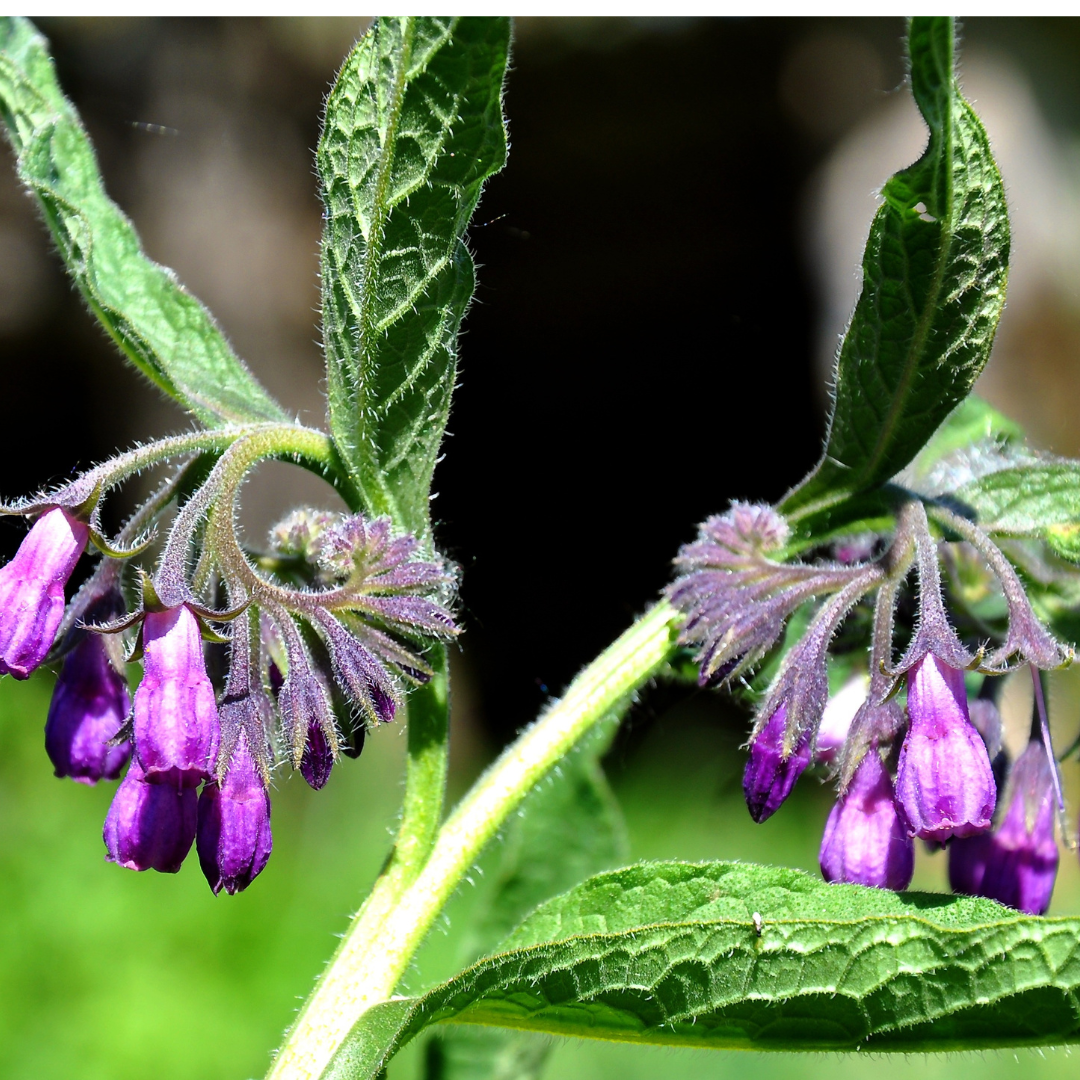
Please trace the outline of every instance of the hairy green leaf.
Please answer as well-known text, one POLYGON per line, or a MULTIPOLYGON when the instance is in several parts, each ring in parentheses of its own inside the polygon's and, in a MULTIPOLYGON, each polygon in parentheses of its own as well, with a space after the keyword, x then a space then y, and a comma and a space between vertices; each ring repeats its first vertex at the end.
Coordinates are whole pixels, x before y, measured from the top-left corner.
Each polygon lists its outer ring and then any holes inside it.
POLYGON ((933 473, 942 461, 957 453, 965 451, 972 444, 992 445, 1002 447, 1023 441, 1024 435, 1022 427, 977 396, 971 395, 961 402, 945 420, 905 471, 896 479, 908 486, 915 487, 933 473))
POLYGON ((951 500, 959 504, 987 530, 1000 535, 1019 536, 1039 536, 1047 540, 1055 551, 1070 559, 1080 558, 1080 462, 1068 460, 1046 460, 992 471, 957 488, 951 495, 951 500))
POLYGON ((913 18, 908 35, 912 92, 930 131, 928 149, 916 164, 892 177, 883 188, 884 201, 874 219, 864 255, 862 291, 838 357, 833 409, 825 453, 815 470, 781 502, 782 511, 796 517, 808 516, 885 482, 910 463, 948 414, 968 393, 987 360, 1005 297, 1010 236, 1003 187, 983 126, 960 92, 954 71, 954 26, 950 18, 913 18))
POLYGON ((0 114, 17 157, 18 176, 36 196, 67 268, 94 314, 130 361, 156 385, 208 424, 288 419, 286 415, 235 354, 206 308, 177 282, 174 273, 145 257, 133 225, 107 196, 89 138, 74 109, 61 93, 45 40, 26 19, 0 17, 0 114))
POLYGON ((457 332, 474 287, 474 266, 463 237, 486 178, 503 166, 507 150, 500 98, 508 55, 509 21, 501 18, 410 18, 380 18, 347 58, 328 100, 317 162, 327 217, 322 246, 324 342, 327 356, 330 424, 335 439, 370 512, 390 514, 399 525, 420 534, 427 530, 430 483, 447 420, 456 376, 457 332))
MULTIPOLYGON (((629 846, 623 816, 599 762, 616 734, 623 709, 599 723, 527 797, 505 831, 499 854, 494 891, 465 944, 464 957, 471 961, 493 950, 536 906, 597 873, 626 860, 629 846)), ((438 1030, 427 1049, 427 1080, 530 1080, 540 1075, 552 1046, 549 1041, 518 1033, 460 1026, 438 1030)))
POLYGON ((497 953, 419 998, 383 1003, 361 1018, 323 1077, 348 1080, 374 1078, 394 1052, 427 1024, 447 1021, 632 1042, 720 1048, 912 1051, 1080 1042, 1080 919, 1027 917, 987 900, 830 885, 799 871, 735 863, 668 863, 641 864, 599 876, 542 906, 505 941, 497 953))
POLYGON ((855 495, 835 504, 826 505, 795 520, 788 554, 793 554, 841 536, 867 532, 887 532, 894 526, 896 510, 914 491, 931 496, 951 491, 973 476, 973 468, 989 469, 1001 467, 1008 454, 1020 459, 1031 456, 1024 446, 1022 428, 973 394, 962 401, 945 420, 912 462, 888 484, 855 495))

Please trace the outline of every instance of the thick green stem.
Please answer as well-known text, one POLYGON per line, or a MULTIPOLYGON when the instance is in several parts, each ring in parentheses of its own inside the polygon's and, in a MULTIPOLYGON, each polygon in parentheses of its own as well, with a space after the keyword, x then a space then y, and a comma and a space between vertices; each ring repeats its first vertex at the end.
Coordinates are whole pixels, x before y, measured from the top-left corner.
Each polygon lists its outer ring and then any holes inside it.
POLYGON ((477 782, 440 831, 427 861, 410 882, 406 873, 391 874, 392 860, 356 918, 297 1020, 268 1075, 268 1080, 317 1080, 356 1020, 371 1006, 390 997, 435 919, 483 848, 525 796, 593 725, 656 673, 673 653, 678 615, 663 601, 640 619, 575 679, 565 696, 519 737, 477 782))
POLYGON ((449 747, 449 678, 447 648, 438 644, 427 657, 434 671, 431 681, 413 692, 408 699, 408 734, 406 780, 402 819, 388 867, 390 872, 398 865, 411 869, 403 874, 410 880, 415 877, 434 843, 442 818, 445 796, 449 747))

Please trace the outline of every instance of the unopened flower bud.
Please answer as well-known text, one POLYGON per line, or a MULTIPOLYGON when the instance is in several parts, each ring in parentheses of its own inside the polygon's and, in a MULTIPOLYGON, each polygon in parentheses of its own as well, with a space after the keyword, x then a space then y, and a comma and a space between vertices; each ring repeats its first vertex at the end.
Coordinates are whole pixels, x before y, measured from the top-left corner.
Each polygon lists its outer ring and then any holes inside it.
POLYGON ((1010 802, 999 827, 994 832, 952 841, 949 853, 950 884, 955 892, 988 897, 1028 914, 1043 915, 1049 907, 1055 881, 1059 858, 1054 832, 1054 801, 1050 763, 1041 740, 1032 740, 1012 769, 1010 802))
POLYGON ((14 558, 0 570, 0 675, 9 673, 23 680, 40 665, 51 648, 63 618, 66 584, 87 544, 89 527, 61 507, 55 507, 41 516, 21 544, 14 558))
POLYGON ((809 741, 803 739, 786 758, 782 752, 786 720, 786 707, 781 705, 766 724, 750 747, 750 755, 745 768, 743 782, 744 795, 751 817, 759 824, 771 816, 787 798, 810 759, 809 741))
POLYGON ((133 760, 128 772, 116 791, 105 820, 103 835, 107 850, 107 859, 121 866, 140 871, 154 869, 160 872, 174 873, 179 870, 195 838, 197 815, 197 795, 195 789, 146 782, 137 761, 133 760))
POLYGON ((134 724, 135 752, 149 782, 170 784, 177 787, 195 787, 210 775, 218 752, 220 728, 213 687, 207 675, 199 625, 195 616, 185 604, 159 612, 148 612, 143 623, 144 673, 134 698, 134 724))
POLYGON ((910 883, 914 866, 914 846, 895 804, 893 784, 876 749, 872 747, 864 756, 847 790, 831 811, 824 832, 819 858, 822 874, 827 881, 852 883, 900 891, 910 883))
POLYGON ((126 680, 109 659, 107 641, 99 634, 80 631, 80 638, 67 656, 55 686, 45 727, 46 748, 58 777, 70 776, 77 781, 93 785, 100 779, 116 779, 130 756, 131 746, 129 741, 111 745, 128 715, 130 702, 126 680))
POLYGON ((223 889, 231 895, 246 888, 265 866, 271 853, 270 800, 261 775, 248 746, 247 733, 241 733, 222 784, 211 781, 205 785, 198 801, 198 831, 197 848, 202 869, 215 895, 223 889))
POLYGON ((324 787, 328 780, 334 764, 334 754, 323 730, 316 722, 308 726, 307 740, 304 748, 300 766, 300 770, 304 778, 313 789, 318 790, 324 787))
POLYGON ((901 749, 897 777, 897 795, 909 825, 909 835, 935 841, 972 835, 989 830, 996 800, 996 786, 984 741, 970 722, 963 674, 929 652, 914 665, 908 676, 909 729, 901 749))

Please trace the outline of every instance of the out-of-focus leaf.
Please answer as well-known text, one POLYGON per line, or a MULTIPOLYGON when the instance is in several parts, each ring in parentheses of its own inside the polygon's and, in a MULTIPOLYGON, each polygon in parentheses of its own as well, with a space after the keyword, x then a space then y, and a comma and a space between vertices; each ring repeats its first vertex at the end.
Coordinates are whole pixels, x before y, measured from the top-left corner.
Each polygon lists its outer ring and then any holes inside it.
POLYGON ((0 19, 0 114, 17 157, 19 178, 36 195, 67 269, 95 315, 126 356, 145 376, 207 424, 288 420, 285 413, 237 357, 205 307, 178 283, 173 272, 146 258, 133 225, 106 194, 91 143, 75 111, 60 90, 45 40, 26 19, 4 17, 0 19))
POLYGON ((873 221, 863 261, 863 288, 839 355, 829 433, 824 454, 816 469, 781 502, 781 511, 796 519, 819 513, 888 480, 912 461, 943 420, 966 397, 988 358, 1005 297, 1009 239, 1004 190, 983 126, 960 92, 955 76, 953 20, 938 17, 913 19, 908 32, 912 90, 931 134, 927 150, 917 163, 892 177, 883 188, 884 202, 873 221))
POLYGON ((603 874, 542 906, 503 943, 499 952, 419 998, 397 1000, 378 1006, 362 1017, 327 1070, 323 1080, 371 1080, 397 1050, 427 1024, 449 1021, 637 1043, 784 1050, 924 1051, 1080 1043, 1080 919, 1028 917, 987 900, 831 885, 798 871, 736 863, 652 863, 603 874))
POLYGON ((390 515, 398 525, 415 533, 426 533, 431 479, 447 420, 455 381, 458 328, 474 289, 474 266, 463 237, 487 177, 503 166, 507 151, 500 99, 509 46, 509 21, 501 18, 401 18, 380 18, 348 56, 328 100, 317 158, 326 218, 322 247, 324 345, 327 353, 330 427, 369 513, 390 515))

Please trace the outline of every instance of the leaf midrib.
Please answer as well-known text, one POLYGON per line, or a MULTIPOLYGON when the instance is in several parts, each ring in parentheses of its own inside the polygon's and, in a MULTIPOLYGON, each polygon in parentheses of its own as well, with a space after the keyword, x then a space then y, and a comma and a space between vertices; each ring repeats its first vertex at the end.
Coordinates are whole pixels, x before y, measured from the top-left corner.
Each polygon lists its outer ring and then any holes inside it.
MULTIPOLYGON (((372 206, 371 226, 365 247, 358 325, 360 334, 357 388, 357 415, 361 420, 366 414, 367 387, 370 375, 372 342, 375 331, 374 309, 378 266, 381 260, 385 226, 391 211, 387 191, 395 154, 397 136, 415 33, 415 18, 410 16, 404 19, 400 60, 392 88, 385 136, 380 153, 379 169, 372 206)), ((379 63, 379 43, 374 41, 375 63, 379 63)))

